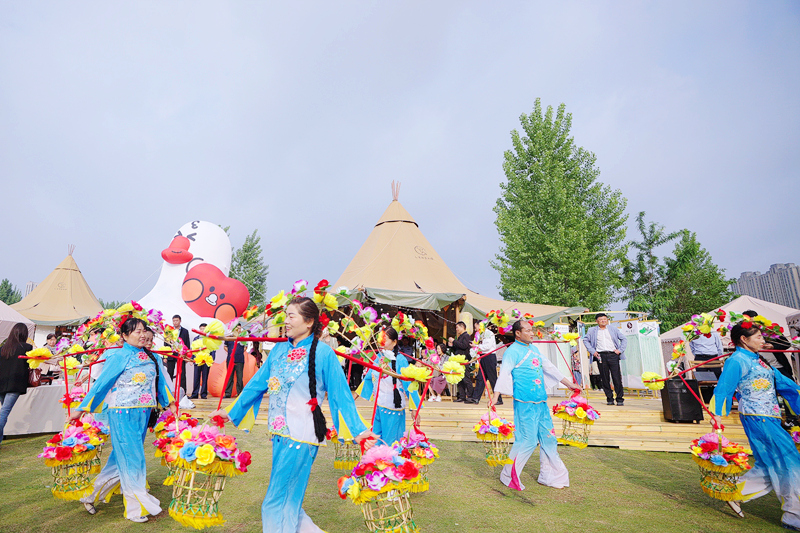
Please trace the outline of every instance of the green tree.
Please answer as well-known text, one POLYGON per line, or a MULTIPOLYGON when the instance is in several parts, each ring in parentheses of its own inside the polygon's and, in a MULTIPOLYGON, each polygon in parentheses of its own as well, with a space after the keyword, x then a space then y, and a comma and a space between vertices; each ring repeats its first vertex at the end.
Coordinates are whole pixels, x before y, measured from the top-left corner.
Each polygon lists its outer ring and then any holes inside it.
POLYGON ((9 305, 19 302, 22 298, 21 292, 5 277, 0 283, 0 300, 9 305))
POLYGON ((263 259, 260 238, 257 234, 257 228, 252 234, 247 236, 243 245, 233 253, 229 276, 242 282, 246 285, 250 293, 250 301, 251 305, 263 306, 267 299, 266 295, 267 287, 266 281, 269 270, 263 259))
POLYGON ((98 299, 99 302, 104 309, 114 309, 118 308, 124 304, 130 302, 124 301, 119 301, 113 300, 109 301, 105 301, 102 299, 98 299))
POLYGON ((666 331, 689 320, 693 314, 710 311, 727 303, 736 296, 729 288, 734 279, 726 278, 724 269, 719 268, 713 261, 708 251, 703 248, 697 240, 695 233, 684 230, 675 247, 674 256, 665 260, 666 265, 664 280, 665 292, 668 300, 664 314, 658 317, 662 321, 661 330, 666 331))
POLYGON ((556 113, 550 105, 544 114, 538 97, 533 112, 520 117, 523 133, 513 130, 511 134, 513 148, 505 152, 503 166, 507 181, 500 184, 502 193, 494 208, 497 218, 495 222, 502 242, 500 252, 491 265, 500 272, 501 294, 504 299, 564 306, 582 305, 594 309, 600 309, 610 302, 615 291, 621 287, 623 262, 627 254, 625 215, 626 200, 619 190, 614 190, 598 181, 599 172, 594 154, 576 145, 570 134, 572 117, 561 103, 556 113))
POLYGON ((646 213, 642 210, 636 217, 637 228, 641 236, 641 241, 630 241, 629 245, 636 251, 636 256, 633 262, 626 262, 624 269, 625 287, 623 291, 623 298, 629 301, 628 310, 646 312, 653 317, 662 315, 667 304, 667 297, 663 289, 665 270, 665 266, 655 253, 655 249, 676 239, 682 235, 681 231, 666 233, 664 226, 653 222, 646 224, 644 218, 646 213))

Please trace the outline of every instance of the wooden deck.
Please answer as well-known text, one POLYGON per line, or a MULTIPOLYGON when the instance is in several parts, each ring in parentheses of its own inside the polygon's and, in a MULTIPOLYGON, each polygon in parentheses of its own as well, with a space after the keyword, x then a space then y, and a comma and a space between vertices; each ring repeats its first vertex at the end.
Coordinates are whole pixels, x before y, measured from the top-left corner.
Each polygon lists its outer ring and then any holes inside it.
MULTIPOLYGON (((660 399, 627 397, 624 406, 606 406, 603 393, 591 392, 588 400, 601 414, 601 418, 593 425, 590 438, 590 446, 601 446, 632 450, 680 452, 688 453, 691 441, 710 431, 710 425, 707 420, 700 423, 675 423, 664 421, 660 399)), ((480 405, 468 405, 450 402, 446 399, 441 402, 426 402, 421 414, 421 428, 432 440, 459 441, 478 441, 471 429, 486 409, 485 402, 480 405)), ((741 444, 748 444, 737 413, 723 420, 726 427, 725 434, 728 438, 741 444)), ((194 416, 203 417, 217 407, 218 398, 203 400, 194 400, 196 407, 192 412, 194 416)), ((358 399, 355 404, 365 420, 369 421, 372 411, 372 405, 362 399, 358 399)), ((513 421, 512 401, 506 401, 504 405, 498 407, 498 413, 513 421)), ((256 421, 256 425, 266 425, 266 408, 268 403, 265 398, 261 408, 262 415, 256 421)), ((553 417, 556 433, 560 434, 561 420, 553 417)), ((564 397, 551 397, 547 403, 551 406, 564 397)), ((329 412, 325 403, 324 410, 329 421, 329 412)), ((232 400, 223 400, 223 406, 228 405, 232 400)), ((406 421, 410 425, 411 415, 406 421)))

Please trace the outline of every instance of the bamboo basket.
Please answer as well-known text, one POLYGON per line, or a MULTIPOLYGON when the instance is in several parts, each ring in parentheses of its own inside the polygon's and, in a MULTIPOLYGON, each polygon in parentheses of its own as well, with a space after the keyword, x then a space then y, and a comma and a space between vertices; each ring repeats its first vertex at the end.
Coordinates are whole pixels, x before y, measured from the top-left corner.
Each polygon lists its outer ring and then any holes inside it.
POLYGON ((411 483, 410 493, 420 493, 428 491, 430 486, 428 475, 428 471, 429 465, 421 465, 419 471, 419 477, 411 483))
POLYGON ((562 418, 562 436, 557 439, 559 443, 572 446, 583 449, 588 446, 589 435, 591 431, 591 424, 575 420, 571 418, 563 418, 556 414, 555 416, 562 418))
POLYGON ((509 457, 509 452, 513 444, 512 439, 504 438, 498 435, 488 433, 483 436, 482 440, 486 453, 486 460, 489 466, 503 466, 507 464, 512 464, 513 462, 509 457))
POLYGON ((413 520, 413 512, 408 492, 395 490, 379 494, 368 501, 361 504, 361 508, 367 529, 372 533, 416 533, 420 531, 413 520))
POLYGON ((743 499, 738 487, 738 479, 746 470, 734 465, 730 465, 726 467, 721 467, 694 455, 693 458, 698 465, 700 476, 700 484, 703 491, 710 497, 723 501, 737 501, 743 499))
POLYGON ((352 469, 356 467, 361 457, 361 450, 359 445, 353 440, 343 440, 338 438, 333 440, 335 453, 334 460, 334 468, 339 470, 352 471, 352 469))
POLYGON ((94 458, 82 462, 67 464, 60 464, 52 466, 52 472, 54 483, 51 489, 54 497, 65 500, 77 500, 92 492, 92 485, 90 478, 92 473, 94 458))
POLYGON ((177 467, 174 472, 173 497, 169 507, 169 515, 183 525, 200 529, 224 524, 225 520, 219 511, 218 504, 226 482, 226 476, 217 474, 209 474, 191 469, 177 467))

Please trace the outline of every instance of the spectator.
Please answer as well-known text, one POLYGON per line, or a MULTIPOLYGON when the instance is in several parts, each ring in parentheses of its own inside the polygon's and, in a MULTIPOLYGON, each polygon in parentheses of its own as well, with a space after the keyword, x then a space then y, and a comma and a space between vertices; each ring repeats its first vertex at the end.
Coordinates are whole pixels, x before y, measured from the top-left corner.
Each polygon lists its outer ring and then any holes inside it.
MULTIPOLYGON (((178 333, 178 337, 188 350, 191 344, 188 330, 180 325, 182 321, 180 315, 173 315, 173 327, 178 333)), ((173 357, 168 357, 167 364, 167 369, 174 382, 175 376, 175 370, 178 353, 173 353, 173 357)), ((181 372, 180 387, 186 392, 186 372, 185 361, 181 359, 181 372)))
MULTIPOLYGON (((208 389, 208 378, 210 367, 206 365, 199 365, 195 364, 194 369, 194 379, 193 390, 190 399, 198 399, 198 394, 201 399, 207 399, 208 389)), ((207 323, 202 323, 199 327, 200 331, 207 326, 207 323)), ((214 351, 209 353, 213 360, 216 352, 214 351)), ((193 341, 200 339, 202 335, 196 335, 193 341)))
POLYGON ((253 341, 250 353, 255 359, 256 363, 256 368, 260 368, 263 360, 263 356, 260 350, 260 341, 253 341))
POLYGON ((582 373, 579 349, 577 346, 573 346, 571 349, 572 366, 573 374, 575 381, 578 385, 583 386, 582 379, 582 373))
POLYGON ((25 359, 18 358, 34 348, 27 343, 28 329, 24 323, 17 323, 13 327, 7 339, 0 350, 0 444, 3 439, 3 430, 12 409, 20 396, 26 394, 28 386, 29 367, 25 359))
POLYGON ((625 359, 624 354, 627 344, 627 340, 624 334, 615 327, 609 324, 608 316, 602 312, 596 315, 597 325, 589 329, 582 340, 588 351, 598 359, 603 389, 606 395, 608 405, 614 405, 614 392, 616 392, 616 404, 621 407, 624 403, 624 393, 620 365, 620 361, 625 359), (613 380, 613 392, 610 384, 613 380))
MULTIPOLYGON (((441 402, 441 397, 443 392, 447 386, 447 382, 445 377, 439 370, 434 370, 430 386, 431 396, 431 401, 441 402)), ((445 353, 445 347, 442 343, 436 345, 436 355, 431 357, 430 364, 436 366, 440 366, 446 362, 447 357, 445 353)))
MULTIPOLYGON (((452 354, 465 356, 467 361, 471 361, 470 350, 471 345, 470 336, 466 330, 466 325, 463 321, 459 321, 455 326, 457 338, 450 337, 448 340, 448 345, 451 349, 452 354)), ((459 383, 457 397, 454 402, 465 402, 471 398, 473 393, 472 372, 471 365, 466 365, 464 378, 459 383)))
MULTIPOLYGON (((709 337, 701 336, 696 339, 689 342, 689 346, 695 361, 702 362, 723 355, 723 348, 720 336, 716 331, 711 331, 709 337)), ((723 369, 721 368, 709 368, 710 371, 713 372, 718 380, 723 369)), ((703 366, 700 368, 706 370, 703 366)))
MULTIPOLYGON (((479 364, 482 371, 477 374, 477 384, 469 403, 478 404, 486 388, 484 378, 488 380, 492 394, 497 380, 497 357, 494 352, 481 358, 479 364)), ((478 356, 493 351, 496 347, 495 335, 488 325, 483 325, 476 321, 474 326, 475 336, 475 343, 472 344, 477 350, 478 356)), ((499 395, 496 405, 503 405, 502 399, 499 395)))
MULTIPOLYGON (((243 376, 245 343, 230 341, 226 341, 225 345, 227 353, 226 364, 230 363, 232 354, 234 358, 234 367, 233 371, 236 377, 237 396, 244 389, 243 376)), ((225 392, 225 398, 232 398, 233 376, 231 378, 228 382, 225 392)))
POLYGON ((599 359, 592 354, 589 355, 590 367, 590 380, 591 388, 594 390, 602 389, 602 385, 599 366, 599 359))

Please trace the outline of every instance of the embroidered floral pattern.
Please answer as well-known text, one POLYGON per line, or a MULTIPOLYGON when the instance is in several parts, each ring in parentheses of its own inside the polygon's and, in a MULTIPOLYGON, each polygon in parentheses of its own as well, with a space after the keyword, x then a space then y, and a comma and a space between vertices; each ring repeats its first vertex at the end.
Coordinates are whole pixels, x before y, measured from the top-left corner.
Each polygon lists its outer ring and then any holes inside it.
POLYGON ((137 384, 144 383, 146 380, 146 374, 143 372, 139 372, 135 374, 134 374, 132 378, 132 382, 137 384))
POLYGON ((268 381, 268 394, 273 394, 278 393, 281 389, 281 383, 278 378, 273 376, 268 381))
POLYGON ((153 403, 153 398, 151 394, 147 393, 144 393, 140 395, 139 399, 139 403, 143 405, 149 405, 153 403))
POLYGON ((780 408, 776 405, 774 405, 773 408, 773 414, 778 415, 780 415, 780 408))
POLYGON ((759 378, 752 381, 751 385, 753 389, 757 391, 761 391, 768 390, 771 386, 770 380, 763 378, 759 378))
POLYGON ((536 385, 540 385, 541 384, 541 380, 539 379, 535 379, 534 382, 536 385))
POLYGON ((300 361, 305 357, 306 353, 305 348, 296 348, 287 353, 287 358, 291 361, 296 362, 300 361))
POLYGON ((282 432, 286 425, 284 417, 281 415, 277 415, 274 419, 272 423, 272 429, 277 432, 282 432))
POLYGON ((532 363, 533 367, 539 367, 540 365, 540 361, 535 357, 533 358, 532 359, 532 363))
POLYGON ((759 364, 763 367, 765 368, 769 368, 767 364, 762 360, 759 360, 759 364))
POLYGON ((143 352, 139 352, 138 355, 139 360, 143 361, 147 361, 149 359, 148 355, 145 352, 141 351, 143 352))

